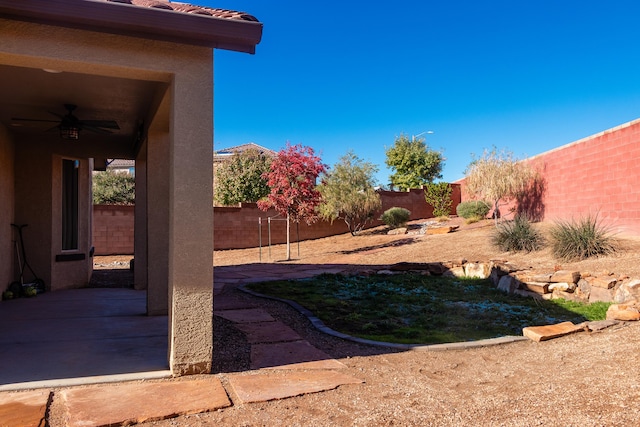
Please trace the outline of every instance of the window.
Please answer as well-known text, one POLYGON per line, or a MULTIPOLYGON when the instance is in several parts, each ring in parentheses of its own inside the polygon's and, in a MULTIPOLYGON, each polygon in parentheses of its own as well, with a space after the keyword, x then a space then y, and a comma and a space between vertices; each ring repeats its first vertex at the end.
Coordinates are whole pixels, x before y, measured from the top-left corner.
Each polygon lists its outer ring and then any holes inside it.
POLYGON ((62 170, 62 250, 74 250, 78 249, 78 175, 79 161, 63 159, 62 170))

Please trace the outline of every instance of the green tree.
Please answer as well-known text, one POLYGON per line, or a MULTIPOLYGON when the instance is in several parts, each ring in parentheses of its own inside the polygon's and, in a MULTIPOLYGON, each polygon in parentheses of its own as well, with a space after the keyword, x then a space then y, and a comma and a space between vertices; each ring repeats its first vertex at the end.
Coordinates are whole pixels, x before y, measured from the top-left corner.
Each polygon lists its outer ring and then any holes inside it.
POLYGON ((425 187, 425 199, 427 203, 433 207, 433 214, 436 218, 450 215, 451 207, 453 202, 451 198, 452 192, 452 188, 450 184, 445 182, 441 182, 439 183, 428 183, 425 187))
POLYGON ((119 173, 109 170, 105 171, 93 173, 93 204, 135 205, 135 177, 127 173, 119 173))
POLYGON ((403 191, 412 188, 420 188, 425 184, 441 178, 442 167, 445 160, 441 152, 430 149, 426 144, 424 138, 409 138, 401 134, 395 141, 393 146, 386 150, 386 165, 390 167, 395 172, 390 176, 391 184, 403 191))
POLYGON ((266 179, 262 176, 269 171, 272 160, 270 156, 265 155, 258 150, 254 149, 247 149, 247 150, 233 154, 230 159, 221 163, 216 169, 214 179, 215 184, 214 195, 214 201, 223 206, 236 205, 243 202, 256 202, 269 194, 270 190, 266 179))
POLYGON ((499 151, 494 146, 491 151, 485 150, 480 158, 474 158, 467 168, 465 182, 467 192, 473 197, 477 199, 490 201, 493 205, 496 224, 500 215, 500 206, 508 203, 526 191, 535 177, 535 173, 528 164, 519 160, 509 151, 505 150, 499 151))
POLYGON ((322 197, 322 202, 318 208, 319 216, 332 222, 336 219, 341 219, 346 223, 351 234, 355 235, 364 228, 367 222, 372 221, 382 205, 380 195, 374 190, 374 174, 379 170, 376 166, 357 157, 354 152, 350 151, 340 158, 331 171, 327 172, 318 189, 322 197))

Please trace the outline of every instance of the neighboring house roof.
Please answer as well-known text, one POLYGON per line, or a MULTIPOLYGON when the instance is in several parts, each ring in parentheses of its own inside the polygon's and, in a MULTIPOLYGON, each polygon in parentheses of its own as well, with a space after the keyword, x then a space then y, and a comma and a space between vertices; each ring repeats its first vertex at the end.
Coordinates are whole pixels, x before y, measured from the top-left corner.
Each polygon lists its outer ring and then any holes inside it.
POLYGON ((0 0, 0 16, 9 16, 16 19, 60 26, 175 42, 185 44, 204 46, 253 53, 262 36, 262 24, 254 17, 246 13, 170 2, 165 0, 0 0))
POLYGON ((260 154, 264 154, 270 156, 274 156, 278 153, 272 150, 259 145, 252 142, 240 145, 222 149, 214 152, 214 161, 222 161, 229 156, 238 153, 251 149, 257 150, 260 154))
POLYGON ((107 166, 107 167, 112 168, 116 168, 118 169, 135 167, 135 160, 123 159, 108 159, 107 166))

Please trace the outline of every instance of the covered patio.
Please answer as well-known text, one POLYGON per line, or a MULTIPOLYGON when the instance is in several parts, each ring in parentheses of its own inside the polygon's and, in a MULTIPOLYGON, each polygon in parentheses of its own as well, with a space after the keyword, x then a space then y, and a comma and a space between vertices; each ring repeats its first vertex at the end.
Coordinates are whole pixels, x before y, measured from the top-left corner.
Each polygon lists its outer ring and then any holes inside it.
MULTIPOLYGON (((67 335, 88 333, 90 323, 104 323, 103 336, 131 333, 131 349, 113 349, 118 354, 138 355, 174 375, 207 373, 211 371, 213 338, 212 193, 213 111, 213 49, 218 48, 253 53, 262 33, 262 24, 248 14, 160 1, 126 0, 26 0, 22 1, 0 0, 0 205, 0 286, 3 290, 19 275, 14 250, 15 234, 10 224, 26 224, 24 239, 30 264, 46 285, 47 292, 32 299, 0 302, 0 316, 18 309, 32 328, 47 328, 51 344, 43 364, 32 371, 51 371, 58 363, 54 343, 63 344, 67 335), (91 172, 104 169, 107 157, 136 160, 135 281, 136 294, 115 298, 116 305, 99 306, 100 298, 88 302, 80 291, 68 291, 86 286, 92 274, 91 197, 91 172), (78 302, 77 308, 91 312, 84 317, 70 316, 58 322, 43 322, 63 307, 61 300, 78 302), (152 341, 144 341, 139 322, 127 326, 126 318, 148 316, 144 322, 155 330, 152 341), (146 356, 146 350, 164 348, 161 358, 146 356)), ((3 345, 2 352, 9 352, 8 360, 21 360, 18 348, 3 345)), ((92 349, 75 347, 73 351, 81 361, 92 349)), ((10 326, 3 322, 2 343, 11 336, 10 326)))

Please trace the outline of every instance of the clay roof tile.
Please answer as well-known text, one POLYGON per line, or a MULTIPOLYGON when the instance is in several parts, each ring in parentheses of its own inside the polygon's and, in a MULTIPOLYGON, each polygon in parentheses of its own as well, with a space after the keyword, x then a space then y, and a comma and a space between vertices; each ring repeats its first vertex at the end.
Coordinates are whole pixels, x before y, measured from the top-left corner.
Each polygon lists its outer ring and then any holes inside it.
POLYGON ((258 22, 256 18, 244 12, 235 11, 226 9, 219 9, 193 5, 185 3, 173 2, 166 0, 102 0, 102 1, 128 4, 141 7, 155 8, 167 10, 172 10, 178 12, 202 15, 211 16, 217 18, 258 22))

